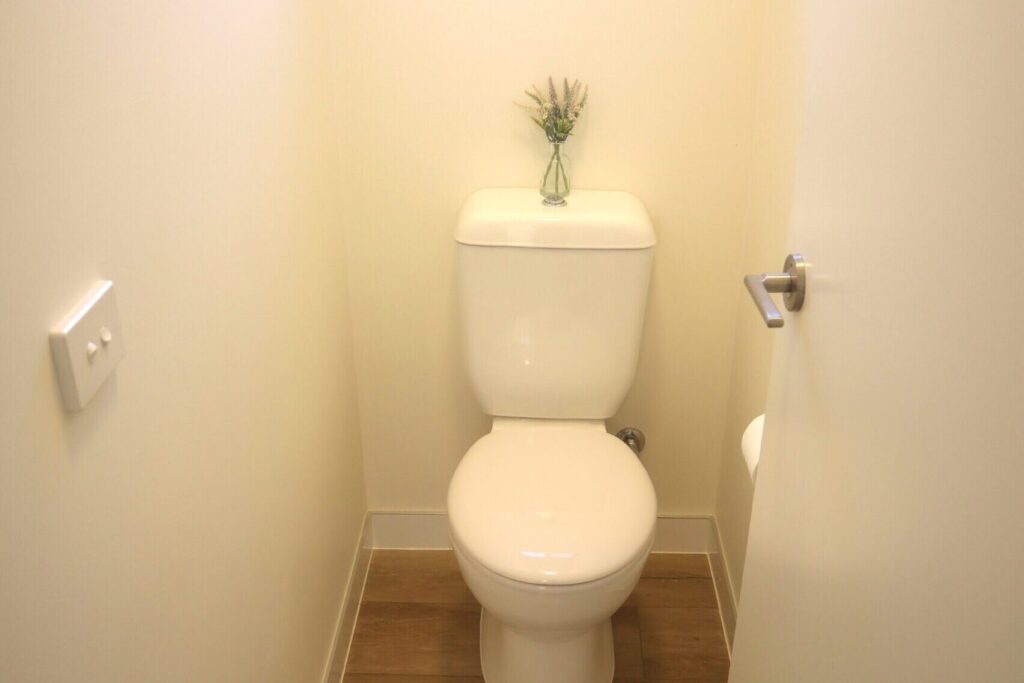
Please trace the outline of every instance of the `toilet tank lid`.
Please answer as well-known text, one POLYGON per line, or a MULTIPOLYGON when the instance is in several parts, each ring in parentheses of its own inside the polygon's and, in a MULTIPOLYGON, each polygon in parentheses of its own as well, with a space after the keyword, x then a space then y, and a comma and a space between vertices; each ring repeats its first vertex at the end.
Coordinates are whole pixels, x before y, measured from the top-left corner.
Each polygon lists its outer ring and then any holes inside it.
POLYGON ((467 245, 536 248, 603 249, 643 249, 653 247, 656 241, 652 224, 644 206, 638 198, 628 192, 596 190, 575 190, 568 196, 566 206, 552 207, 544 205, 537 189, 511 188, 488 188, 475 191, 465 202, 459 216, 455 237, 458 243, 467 245))

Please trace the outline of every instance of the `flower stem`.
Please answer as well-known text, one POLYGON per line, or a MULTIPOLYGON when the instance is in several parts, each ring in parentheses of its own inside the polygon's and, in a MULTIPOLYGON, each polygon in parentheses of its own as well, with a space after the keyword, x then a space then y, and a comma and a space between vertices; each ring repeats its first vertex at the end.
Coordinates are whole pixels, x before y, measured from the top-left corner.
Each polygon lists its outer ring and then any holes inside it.
POLYGON ((558 192, 558 181, 557 172, 560 170, 565 189, 565 194, 569 195, 569 182, 560 155, 560 145, 557 145, 555 153, 558 158, 556 176, 556 192, 558 192))
MULTIPOLYGON (((542 187, 546 188, 549 175, 551 171, 552 165, 554 163, 557 152, 557 145, 556 150, 552 155, 549 161, 542 183, 542 187)), ((556 181, 557 179, 557 168, 556 170, 556 181)))
POLYGON ((560 183, 559 175, 564 179, 565 175, 560 154, 560 143, 555 143, 554 147, 553 158, 555 161, 555 194, 561 196, 559 181, 560 183))
POLYGON ((561 163, 559 146, 556 143, 555 150, 553 155, 555 160, 555 194, 560 196, 559 186, 561 163))

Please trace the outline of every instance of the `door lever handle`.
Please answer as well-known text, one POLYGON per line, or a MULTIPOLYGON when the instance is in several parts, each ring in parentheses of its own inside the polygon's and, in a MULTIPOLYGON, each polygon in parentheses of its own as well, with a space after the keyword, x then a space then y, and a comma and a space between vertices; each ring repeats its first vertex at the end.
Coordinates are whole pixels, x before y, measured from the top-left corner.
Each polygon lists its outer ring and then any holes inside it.
POLYGON ((770 328, 782 327, 784 323, 783 317, 769 293, 782 293, 786 309, 792 311, 800 311, 805 296, 806 286, 806 265, 801 253, 792 253, 786 257, 783 273, 769 273, 745 275, 744 282, 766 325, 770 328))

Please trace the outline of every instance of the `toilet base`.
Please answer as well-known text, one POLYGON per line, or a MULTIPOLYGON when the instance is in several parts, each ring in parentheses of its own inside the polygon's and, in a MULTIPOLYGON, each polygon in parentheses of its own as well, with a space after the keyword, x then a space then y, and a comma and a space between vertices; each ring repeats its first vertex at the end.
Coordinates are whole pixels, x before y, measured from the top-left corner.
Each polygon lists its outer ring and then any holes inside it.
POLYGON ((480 628, 481 665, 486 683, 611 683, 614 672, 614 653, 611 620, 607 619, 586 630, 565 632, 542 631, 527 633, 510 628, 499 621, 486 610, 482 608, 480 628))

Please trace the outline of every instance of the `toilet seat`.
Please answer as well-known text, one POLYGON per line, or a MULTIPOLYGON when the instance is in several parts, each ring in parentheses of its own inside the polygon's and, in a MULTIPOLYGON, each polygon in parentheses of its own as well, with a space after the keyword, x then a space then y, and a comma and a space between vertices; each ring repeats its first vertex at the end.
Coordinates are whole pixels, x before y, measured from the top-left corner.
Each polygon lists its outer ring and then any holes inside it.
POLYGON ((475 443, 461 461, 451 481, 448 496, 449 522, 454 544, 483 567, 502 577, 530 584, 573 585, 597 580, 614 574, 648 551, 653 538, 656 516, 656 497, 651 481, 635 454, 620 440, 606 432, 602 421, 517 420, 496 418, 493 431, 475 443))

